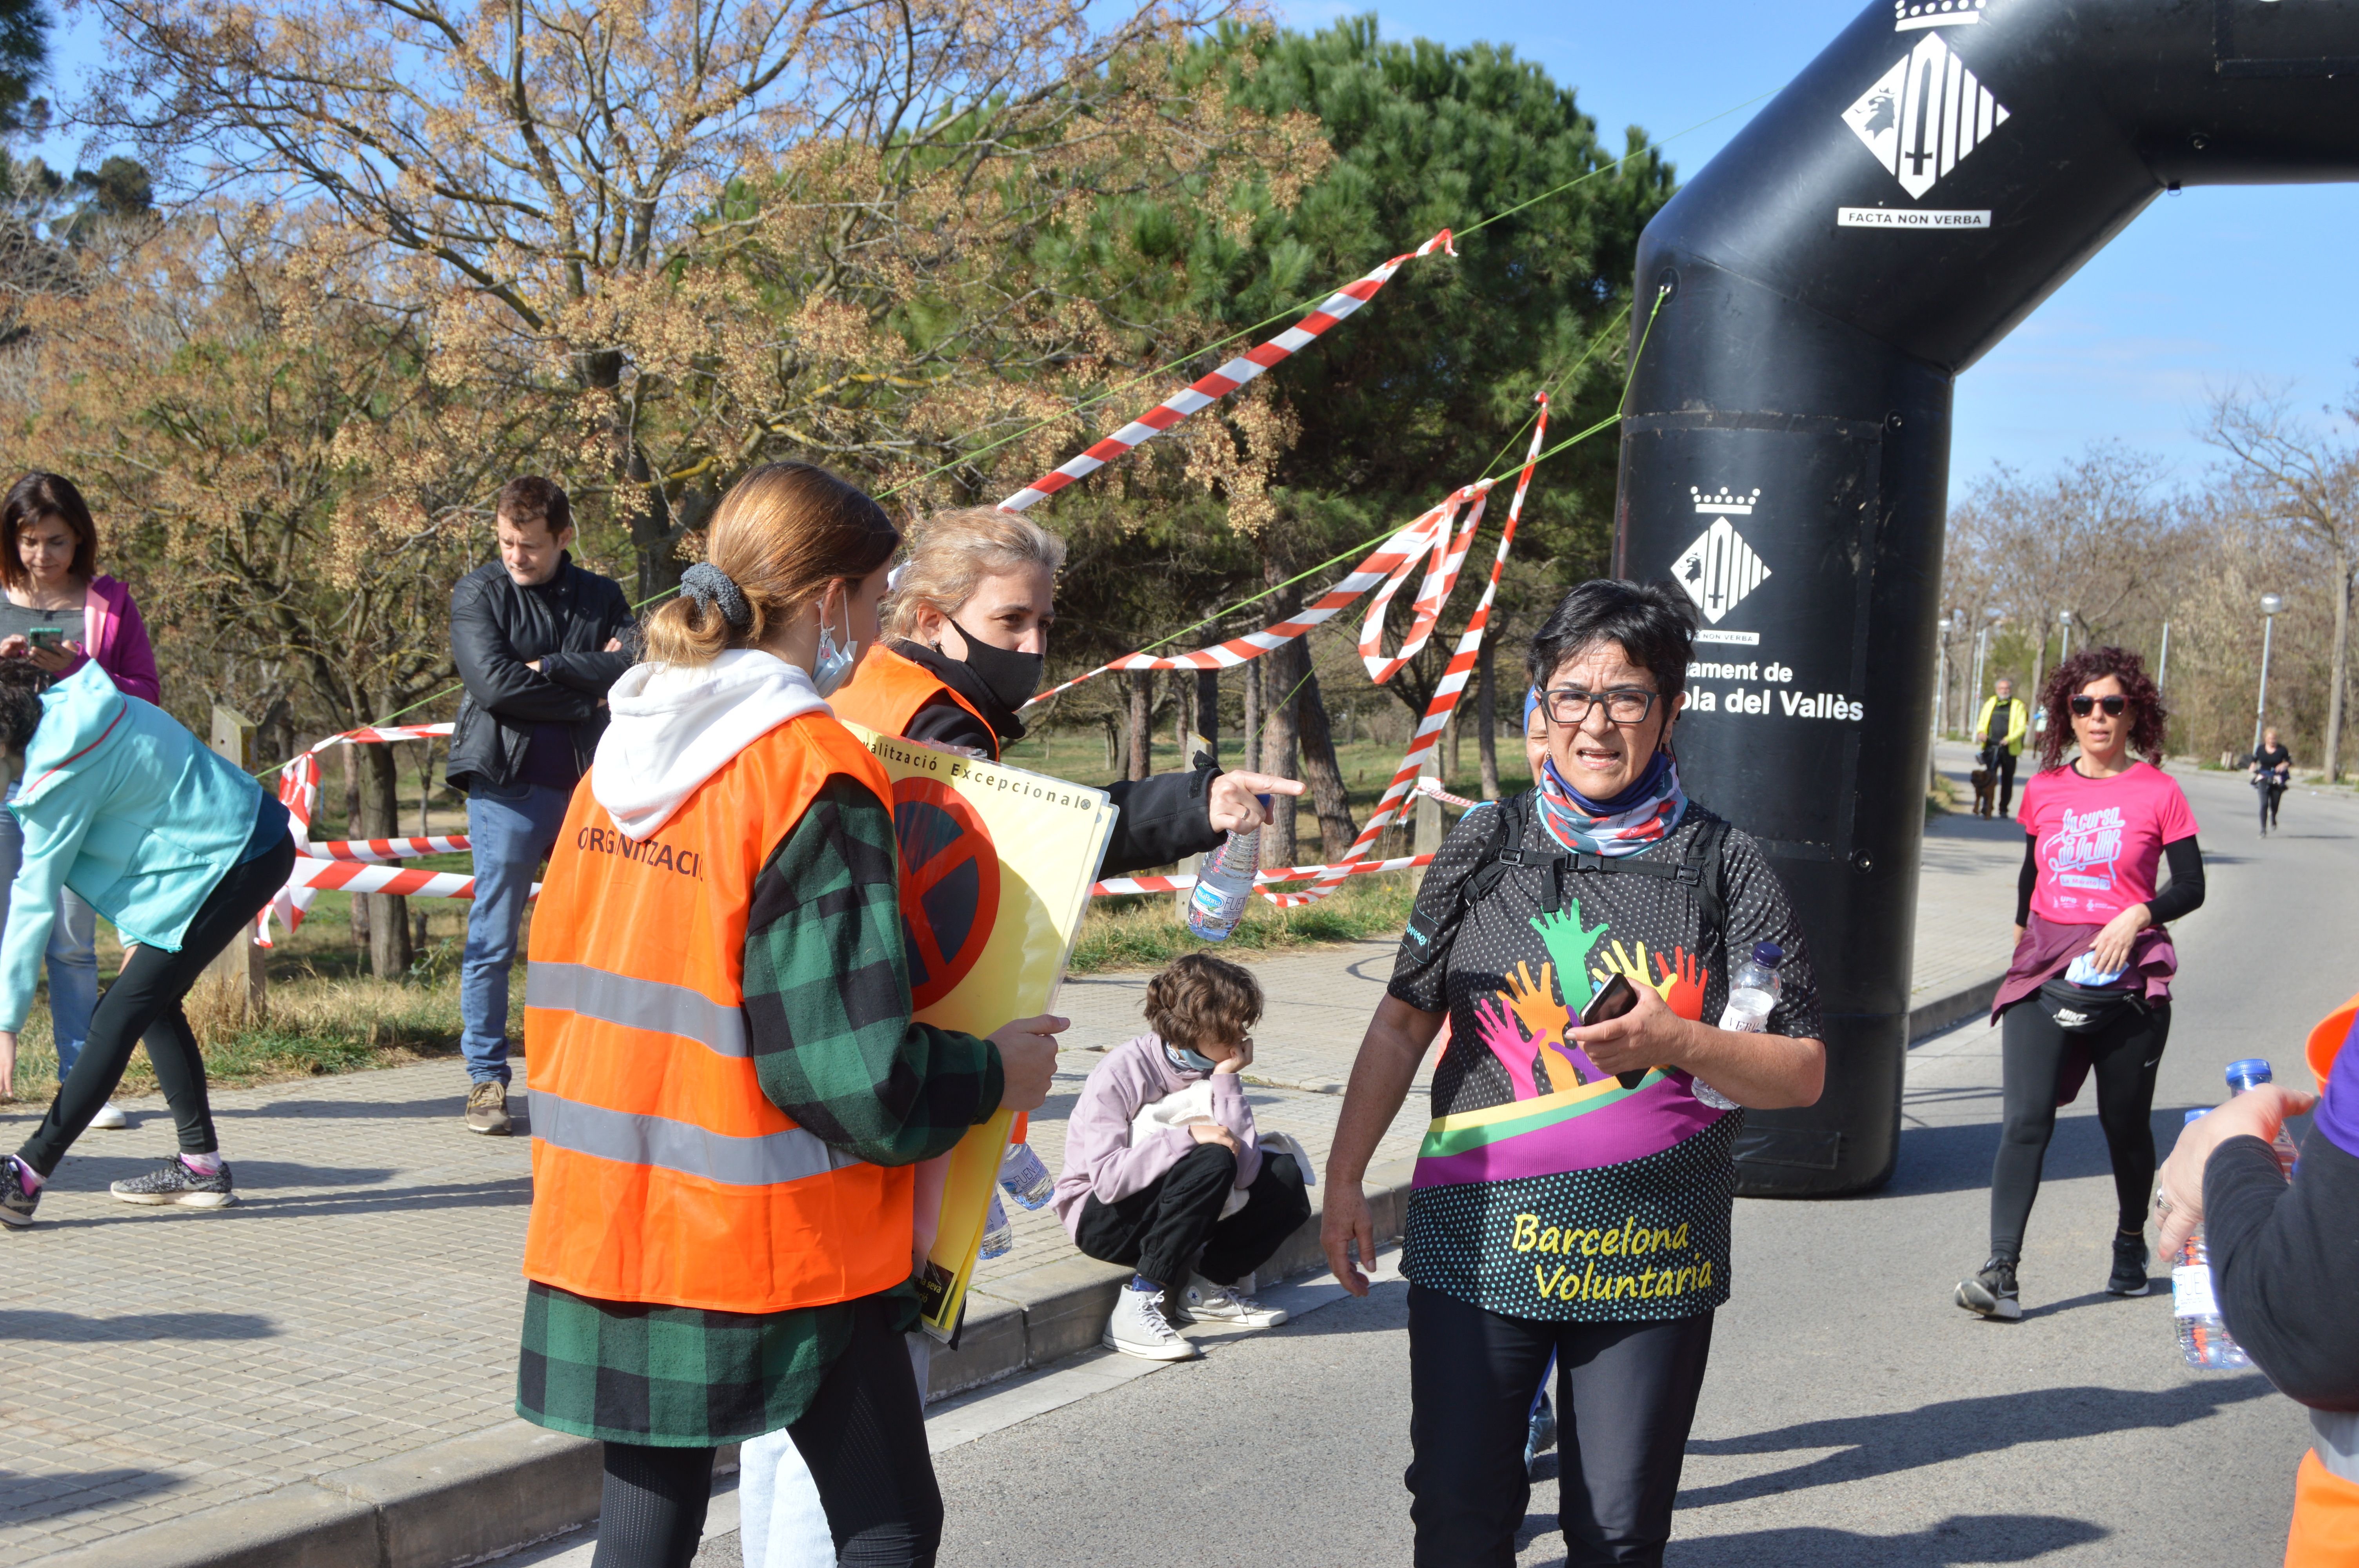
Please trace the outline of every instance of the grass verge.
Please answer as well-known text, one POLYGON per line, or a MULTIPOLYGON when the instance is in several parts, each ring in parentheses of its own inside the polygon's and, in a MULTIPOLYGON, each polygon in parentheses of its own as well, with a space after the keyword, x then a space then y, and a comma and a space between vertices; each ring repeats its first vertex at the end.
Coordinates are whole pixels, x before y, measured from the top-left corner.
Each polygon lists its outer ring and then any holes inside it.
MULTIPOLYGON (((1258 898, 1222 947, 1224 952, 1270 952, 1310 948, 1371 936, 1397 935, 1406 924, 1422 871, 1381 873, 1353 878, 1323 901, 1299 908, 1282 909, 1258 898)), ((1181 954, 1210 946, 1188 933, 1177 896, 1167 893, 1098 899, 1086 914, 1069 973, 1088 974, 1121 969, 1158 968, 1181 954)))

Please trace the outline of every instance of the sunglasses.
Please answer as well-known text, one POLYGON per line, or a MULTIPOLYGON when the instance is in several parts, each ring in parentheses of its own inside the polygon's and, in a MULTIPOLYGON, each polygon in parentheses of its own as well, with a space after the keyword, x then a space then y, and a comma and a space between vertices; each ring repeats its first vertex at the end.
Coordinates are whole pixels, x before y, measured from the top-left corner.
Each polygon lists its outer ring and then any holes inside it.
POLYGON ((2104 697, 2074 696, 2069 699, 2071 712, 2076 717, 2088 717, 2099 708, 2109 717, 2118 717, 2126 709, 2128 700, 2123 695, 2111 695, 2104 697))

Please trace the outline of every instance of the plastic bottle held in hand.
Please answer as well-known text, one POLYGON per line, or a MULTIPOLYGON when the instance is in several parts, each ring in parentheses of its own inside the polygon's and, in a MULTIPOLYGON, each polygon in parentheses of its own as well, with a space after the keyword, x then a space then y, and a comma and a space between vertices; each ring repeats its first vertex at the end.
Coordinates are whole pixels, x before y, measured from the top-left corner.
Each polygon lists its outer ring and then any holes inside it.
POLYGON ((1012 1249, 1014 1243, 1012 1225, 996 1190, 992 1193, 985 1227, 979 1247, 979 1258, 989 1259, 1004 1256, 1012 1249))
MULTIPOLYGON (((1718 1027, 1733 1033, 1761 1033, 1782 991, 1777 969, 1784 954, 1777 943, 1757 943, 1750 958, 1739 964, 1731 978, 1730 989, 1718 1027)), ((1705 1104, 1718 1109, 1736 1109, 1735 1102, 1700 1079, 1693 1084, 1694 1096, 1705 1104)))
MULTIPOLYGON (((1242 917, 1252 894, 1259 866, 1258 825, 1241 831, 1232 831, 1220 848, 1205 858, 1188 900, 1188 928, 1191 935, 1209 943, 1225 941, 1242 917)), ((1271 796, 1258 796, 1266 812, 1271 796)))
POLYGON ((1027 1142, 1010 1143, 1004 1154, 998 1175, 998 1184, 1007 1196, 1027 1210, 1038 1210, 1049 1201, 1054 1188, 1054 1178, 1040 1158, 1027 1142))
MULTIPOLYGON (((2199 1227, 2182 1245, 2172 1268, 2172 1299, 2175 1329, 2185 1363, 2191 1368, 2219 1370, 2249 1368, 2250 1360, 2227 1330, 2219 1313, 2202 1230, 2199 1227)), ((2206 1112, 2190 1109, 2185 1119, 2190 1125, 2206 1112)))
MULTIPOLYGON (((2225 1069, 2225 1080, 2231 1098, 2273 1081, 2273 1069, 2267 1059, 2250 1058, 2234 1062, 2225 1069)), ((2298 1157, 2298 1148, 2281 1124, 2273 1142, 2273 1149, 2288 1181, 2291 1180, 2298 1157)))

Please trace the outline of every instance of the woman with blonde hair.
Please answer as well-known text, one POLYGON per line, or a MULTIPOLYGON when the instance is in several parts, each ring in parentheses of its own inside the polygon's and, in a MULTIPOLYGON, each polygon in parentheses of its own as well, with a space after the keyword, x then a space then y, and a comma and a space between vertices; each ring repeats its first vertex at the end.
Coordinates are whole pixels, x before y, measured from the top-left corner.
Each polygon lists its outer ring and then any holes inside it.
MULTIPOLYGON (((979 507, 940 512, 916 524, 907 561, 897 572, 886 608, 886 642, 867 654, 836 705, 841 717, 887 734, 963 749, 994 760, 1027 731, 1017 714, 1039 688, 1054 613, 1055 578, 1066 555, 1063 541, 1017 513, 979 507)), ((1221 771, 1201 753, 1188 770, 1109 785, 1117 816, 1099 872, 1109 877, 1169 863, 1217 847, 1229 831, 1267 822, 1260 795, 1300 795, 1302 783, 1265 773, 1221 771)))
POLYGON ((832 718, 826 700, 872 640, 897 533, 871 498, 819 468, 783 462, 754 470, 722 501, 702 562, 646 627, 647 657, 611 689, 612 719, 561 829, 532 931, 526 1010, 535 1195, 523 1271, 529 1281, 516 1407, 527 1421, 604 1443, 604 1484, 596 1568, 686 1568, 697 1550, 716 1447, 785 1427, 814 1475, 840 1563, 932 1564, 942 1516, 902 1333, 915 1322, 911 1171, 1005 1105, 1028 1110, 1046 1098, 1062 1019, 1016 1020, 986 1040, 913 1022, 887 782, 879 763, 832 718))

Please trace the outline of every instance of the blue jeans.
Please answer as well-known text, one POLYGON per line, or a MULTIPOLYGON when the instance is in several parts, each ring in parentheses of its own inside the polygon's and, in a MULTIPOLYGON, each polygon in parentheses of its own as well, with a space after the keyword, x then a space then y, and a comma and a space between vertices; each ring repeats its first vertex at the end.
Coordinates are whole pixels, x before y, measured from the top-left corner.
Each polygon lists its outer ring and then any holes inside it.
MULTIPOLYGON (((61 889, 45 954, 60 1084, 67 1077, 83 1048, 98 998, 95 953, 96 911, 71 891, 61 889)), ((14 881, 21 862, 23 844, 21 826, 13 812, 0 807, 0 929, 4 929, 14 881)))
POLYGON ((471 1081, 510 1083, 506 1031, 517 935, 535 874, 552 849, 570 805, 570 792, 542 785, 519 785, 499 790, 481 785, 469 793, 468 817, 475 884, 461 970, 462 1045, 471 1081))

